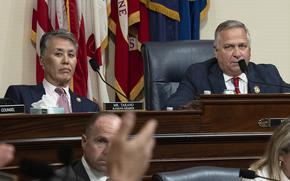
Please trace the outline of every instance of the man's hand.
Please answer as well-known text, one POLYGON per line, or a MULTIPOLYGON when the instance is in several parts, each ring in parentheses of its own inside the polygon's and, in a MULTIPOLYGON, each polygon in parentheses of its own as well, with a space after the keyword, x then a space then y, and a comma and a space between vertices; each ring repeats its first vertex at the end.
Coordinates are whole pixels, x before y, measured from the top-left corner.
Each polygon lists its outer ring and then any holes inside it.
POLYGON ((115 181, 136 181, 140 179, 143 175, 147 169, 149 165, 149 161, 152 156, 152 151, 155 145, 155 141, 153 136, 158 123, 154 120, 149 120, 146 124, 134 138, 128 140, 128 136, 132 130, 134 126, 135 120, 135 114, 131 113, 126 113, 122 118, 122 123, 120 128, 118 132, 112 140, 111 146, 109 150, 108 157, 108 167, 110 180, 115 181))

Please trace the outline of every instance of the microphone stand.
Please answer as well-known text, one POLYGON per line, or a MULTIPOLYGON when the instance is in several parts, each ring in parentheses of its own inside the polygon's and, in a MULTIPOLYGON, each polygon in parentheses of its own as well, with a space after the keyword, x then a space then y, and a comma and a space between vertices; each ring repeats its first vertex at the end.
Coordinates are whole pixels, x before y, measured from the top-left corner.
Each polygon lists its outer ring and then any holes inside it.
POLYGON ((99 66, 96 61, 96 60, 92 58, 92 59, 89 60, 90 65, 93 70, 98 73, 102 81, 111 88, 118 94, 125 98, 128 102, 129 101, 131 100, 125 95, 118 90, 107 82, 105 81, 103 77, 99 71, 99 66))

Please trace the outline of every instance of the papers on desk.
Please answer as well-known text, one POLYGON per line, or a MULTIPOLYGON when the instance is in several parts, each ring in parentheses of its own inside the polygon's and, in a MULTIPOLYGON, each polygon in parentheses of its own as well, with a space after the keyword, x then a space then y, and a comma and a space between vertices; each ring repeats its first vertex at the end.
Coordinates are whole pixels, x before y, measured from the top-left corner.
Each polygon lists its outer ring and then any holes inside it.
POLYGON ((33 114, 63 114, 64 112, 64 108, 60 107, 56 107, 55 103, 52 100, 49 96, 45 95, 43 95, 41 100, 40 100, 37 102, 32 103, 32 108, 30 108, 30 113, 33 114))

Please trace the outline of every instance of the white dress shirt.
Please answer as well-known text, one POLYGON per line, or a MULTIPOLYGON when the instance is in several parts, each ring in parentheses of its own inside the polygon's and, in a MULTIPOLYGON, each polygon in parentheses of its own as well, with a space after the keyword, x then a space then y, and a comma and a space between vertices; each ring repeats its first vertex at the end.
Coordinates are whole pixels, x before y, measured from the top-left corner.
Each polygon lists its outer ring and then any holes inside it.
MULTIPOLYGON (((247 94, 248 92, 248 80, 245 74, 243 73, 237 77, 241 78, 239 80, 239 89, 241 94, 247 94)), ((234 91, 235 89, 235 87, 233 83, 233 79, 234 77, 226 75, 227 74, 223 74, 225 82, 226 88, 227 90, 231 90, 234 91)))
MULTIPOLYGON (((58 107, 57 102, 58 99, 60 95, 59 94, 55 92, 55 88, 57 88, 57 87, 48 82, 45 78, 43 81, 43 85, 45 90, 46 95, 48 95, 51 99, 54 104, 55 107, 58 107)), ((72 113, 71 102, 69 90, 69 87, 68 86, 66 87, 62 87, 65 91, 68 97, 69 104, 70 110, 72 113)))
POLYGON ((81 160, 82 161, 82 165, 83 164, 86 171, 90 179, 90 181, 105 181, 109 178, 106 176, 102 173, 101 173, 90 167, 84 158, 83 156, 81 160))

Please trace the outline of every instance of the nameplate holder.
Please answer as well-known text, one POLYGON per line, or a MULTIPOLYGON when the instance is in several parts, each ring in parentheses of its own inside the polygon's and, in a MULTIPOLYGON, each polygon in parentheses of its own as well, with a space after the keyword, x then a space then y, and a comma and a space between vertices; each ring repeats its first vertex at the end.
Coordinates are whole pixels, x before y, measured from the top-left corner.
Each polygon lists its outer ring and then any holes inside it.
POLYGON ((18 104, 16 105, 0 105, 0 114, 11 114, 20 113, 24 113, 25 111, 25 106, 22 104, 18 104))
POLYGON ((267 128, 276 127, 283 123, 286 119, 287 121, 287 118, 263 118, 259 120, 258 121, 258 125, 263 128, 267 128))
POLYGON ((143 110, 143 102, 110 102, 108 103, 104 103, 104 110, 143 110))

